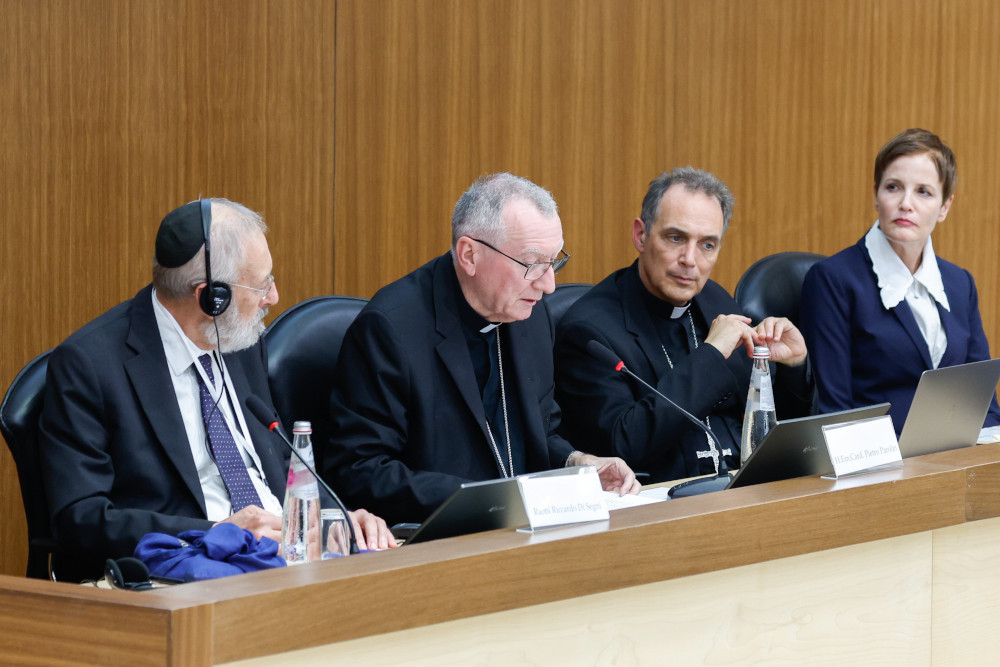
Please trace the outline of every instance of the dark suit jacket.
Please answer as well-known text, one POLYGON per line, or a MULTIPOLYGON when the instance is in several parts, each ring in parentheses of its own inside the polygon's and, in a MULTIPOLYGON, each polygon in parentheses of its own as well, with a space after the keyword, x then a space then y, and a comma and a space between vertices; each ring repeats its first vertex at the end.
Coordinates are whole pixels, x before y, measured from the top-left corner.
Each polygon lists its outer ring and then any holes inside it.
MULTIPOLYGON (((632 371, 700 419, 710 415, 712 429, 718 436, 725 429, 731 441, 739 445, 752 361, 740 347, 726 359, 715 347, 703 344, 687 356, 674 359, 675 367, 671 370, 661 348, 654 323, 641 295, 642 285, 635 263, 607 277, 572 305, 559 323, 555 352, 558 401, 563 408, 562 433, 580 450, 607 456, 620 456, 634 469, 651 473, 651 482, 683 478, 704 472, 694 452, 707 449, 706 436, 680 413, 633 380, 592 358, 585 349, 588 342, 596 339, 614 351, 632 371)), ((779 364, 774 389, 779 419, 807 414, 810 401, 805 369, 787 369, 779 364)), ((693 315, 709 326, 718 314, 741 313, 738 305, 721 286, 710 280, 692 303, 693 315)))
MULTIPOLYGON (((902 430, 921 373, 932 367, 928 347, 905 300, 889 311, 884 308, 869 254, 862 238, 858 243, 814 265, 804 280, 801 307, 801 327, 812 357, 817 381, 820 412, 830 412, 885 402, 891 402, 890 412, 897 434, 902 430)), ((938 306, 941 322, 947 337, 947 348, 938 366, 945 367, 990 358, 989 347, 981 321, 975 284, 970 272, 939 258, 938 265, 951 310, 938 306)), ((1000 423, 1000 411, 994 398, 986 422, 987 426, 1000 423)))
MULTIPOLYGON (((79 554, 80 562, 99 567, 104 558, 130 556, 140 538, 151 531, 175 534, 190 529, 209 529, 204 498, 174 392, 151 302, 151 286, 145 287, 131 300, 120 304, 80 329, 54 350, 49 363, 40 431, 41 460, 54 531, 61 550, 79 554)), ((272 402, 267 384, 265 351, 261 342, 246 351, 224 356, 239 401, 254 393, 270 406, 272 402)), ((281 499, 285 483, 283 444, 248 412, 247 424, 270 488, 281 499)))
MULTIPOLYGON (((331 400, 335 434, 323 455, 324 474, 335 480, 347 502, 366 507, 391 522, 423 520, 463 482, 499 478, 500 472, 488 439, 483 404, 459 318, 456 299, 461 297, 450 254, 445 254, 379 291, 365 307, 346 334, 339 361, 338 385, 331 400)), ((562 466, 573 448, 555 433, 560 417, 554 398, 552 358, 553 325, 546 306, 538 304, 527 320, 503 325, 502 332, 510 344, 504 358, 505 372, 509 363, 513 377, 507 379, 508 408, 520 410, 528 472, 562 466)))

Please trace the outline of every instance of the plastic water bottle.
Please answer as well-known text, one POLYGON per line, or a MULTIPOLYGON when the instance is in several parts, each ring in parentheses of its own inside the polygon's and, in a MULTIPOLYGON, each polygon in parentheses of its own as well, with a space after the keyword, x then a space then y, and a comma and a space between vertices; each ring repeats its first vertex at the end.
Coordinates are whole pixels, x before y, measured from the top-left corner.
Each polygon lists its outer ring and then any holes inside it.
POLYGON ((741 445, 741 466, 745 462, 775 424, 776 416, 769 363, 770 353, 766 346, 754 346, 753 365, 742 430, 741 445))
MULTIPOLYGON (((282 533, 282 554, 289 565, 321 559, 322 555, 321 528, 321 509, 318 484, 314 476, 293 453, 290 461, 283 510, 282 533)), ((311 423, 307 421, 295 421, 293 428, 293 448, 314 468, 311 440, 311 423)))

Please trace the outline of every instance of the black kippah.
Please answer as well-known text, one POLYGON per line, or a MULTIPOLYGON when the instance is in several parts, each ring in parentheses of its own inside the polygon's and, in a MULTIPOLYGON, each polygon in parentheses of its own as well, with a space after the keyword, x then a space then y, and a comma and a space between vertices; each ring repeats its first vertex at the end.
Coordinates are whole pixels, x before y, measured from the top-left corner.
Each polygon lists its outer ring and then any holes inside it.
POLYGON ((199 199, 172 210, 164 217, 157 233, 155 244, 155 257, 158 264, 165 268, 174 268, 182 266, 192 259, 204 244, 204 234, 199 199))

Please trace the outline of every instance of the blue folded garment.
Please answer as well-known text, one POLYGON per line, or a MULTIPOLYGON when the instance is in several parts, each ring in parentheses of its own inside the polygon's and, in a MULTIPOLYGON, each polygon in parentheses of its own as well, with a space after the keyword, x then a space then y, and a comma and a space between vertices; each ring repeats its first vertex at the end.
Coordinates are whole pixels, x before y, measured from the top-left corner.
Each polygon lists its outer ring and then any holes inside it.
POLYGON ((133 554, 147 565, 151 576, 171 578, 186 581, 205 580, 276 567, 286 566, 286 561, 278 555, 279 543, 266 537, 259 540, 249 531, 231 523, 218 523, 208 531, 194 530, 182 532, 177 537, 159 533, 149 533, 140 540, 133 554))

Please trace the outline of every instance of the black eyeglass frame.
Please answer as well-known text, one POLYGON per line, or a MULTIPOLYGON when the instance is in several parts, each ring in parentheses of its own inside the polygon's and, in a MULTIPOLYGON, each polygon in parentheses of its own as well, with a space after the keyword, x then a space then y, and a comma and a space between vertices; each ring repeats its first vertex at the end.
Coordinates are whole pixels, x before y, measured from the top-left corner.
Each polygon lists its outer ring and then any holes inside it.
POLYGON ((561 256, 551 261, 528 264, 518 259, 507 254, 490 244, 482 240, 470 236, 468 238, 489 248, 515 262, 525 268, 524 280, 536 280, 542 277, 547 269, 551 268, 555 274, 562 270, 571 257, 564 249, 560 249, 561 256), (537 277, 529 279, 528 275, 534 267, 545 267, 537 277))

